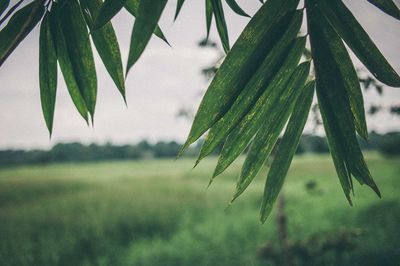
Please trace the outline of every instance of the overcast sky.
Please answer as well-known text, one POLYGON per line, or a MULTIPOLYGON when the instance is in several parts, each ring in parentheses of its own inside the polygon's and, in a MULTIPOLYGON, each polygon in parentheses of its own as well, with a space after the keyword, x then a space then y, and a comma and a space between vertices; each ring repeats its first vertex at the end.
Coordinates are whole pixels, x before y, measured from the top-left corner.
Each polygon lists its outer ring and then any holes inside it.
MULTIPOLYGON (((208 83, 201 73, 201 68, 210 64, 219 56, 214 49, 199 49, 196 44, 205 34, 204 1, 196 0, 187 0, 177 21, 173 23, 173 17, 176 1, 170 0, 165 10, 160 24, 173 48, 171 48, 154 36, 146 50, 136 65, 132 68, 126 81, 128 109, 124 104, 122 99, 105 70, 97 54, 96 59, 99 86, 94 128, 86 126, 74 107, 60 75, 59 79, 53 136, 50 142, 41 111, 38 84, 38 29, 34 30, 8 59, 0 69, 0 149, 9 148, 47 148, 60 141, 81 141, 86 143, 95 142, 133 143, 143 139, 156 140, 184 140, 190 127, 190 121, 177 117, 178 111, 182 106, 196 108, 208 83)), ((345 1, 398 73, 400 72, 400 22, 383 14, 364 0, 345 1)), ((121 12, 113 21, 120 43, 124 65, 126 61, 133 20, 126 12, 121 12)), ((386 106, 400 103, 400 89, 386 88, 384 97, 380 97, 375 93, 367 93, 366 98, 367 104, 374 103, 386 106)), ((380 115, 368 120, 370 128, 380 131, 400 130, 400 119, 385 115, 380 115)), ((229 9, 225 7, 231 42, 232 44, 249 20, 233 14, 229 9)), ((260 7, 259 1, 253 0, 238 1, 246 11, 252 14, 260 7)), ((213 24, 211 39, 218 41, 215 28, 213 24)))

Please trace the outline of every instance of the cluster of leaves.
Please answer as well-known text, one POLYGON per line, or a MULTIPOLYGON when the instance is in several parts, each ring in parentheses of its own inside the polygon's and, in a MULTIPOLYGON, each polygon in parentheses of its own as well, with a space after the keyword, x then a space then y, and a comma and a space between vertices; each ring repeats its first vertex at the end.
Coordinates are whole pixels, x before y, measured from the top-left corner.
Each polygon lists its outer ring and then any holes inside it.
MULTIPOLYGON (((222 0, 205 0, 207 37, 214 17, 223 48, 227 54, 211 83, 199 107, 187 140, 180 154, 208 131, 197 162, 214 151, 218 146, 223 145, 216 168, 211 181, 220 174, 248 147, 248 152, 237 185, 233 200, 242 194, 258 173, 273 150, 277 151, 267 177, 261 209, 261 221, 266 220, 282 186, 306 122, 316 90, 321 114, 334 164, 346 197, 351 205, 350 193, 353 189, 353 176, 359 183, 368 185, 380 196, 379 191, 369 172, 357 141, 357 134, 366 140, 368 135, 362 94, 357 74, 344 43, 350 48, 376 79, 389 86, 400 87, 400 78, 341 0, 306 0, 304 8, 298 9, 299 0, 268 0, 251 19, 234 45, 230 47, 222 0), (307 35, 298 38, 305 11, 307 11, 307 35), (310 42, 312 52, 307 59, 303 59, 307 38, 310 42), (311 62, 315 70, 315 81, 310 74, 311 62), (282 140, 277 145, 277 140, 284 129, 282 140)), ((168 0, 130 0, 35 0, 29 4, 15 12, 7 24, 0 32, 0 65, 40 20, 40 83, 43 111, 50 133, 52 128, 57 82, 57 62, 61 69, 70 94, 79 112, 86 121, 94 115, 97 85, 96 74, 90 42, 91 38, 110 75, 125 98, 124 76, 118 43, 110 20, 124 7, 136 18, 133 28, 126 74, 139 58, 153 34, 166 40, 157 24, 168 0)), ((367 0, 395 19, 400 19, 400 11, 391 0, 367 0)), ((234 0, 225 0, 231 9, 239 15, 248 16, 234 0)), ((178 0, 175 19, 178 15, 185 0, 178 0)), ((9 1, 2 1, 0 12, 6 10, 9 1)), ((5 16, 12 14, 18 7, 13 6, 5 16)))

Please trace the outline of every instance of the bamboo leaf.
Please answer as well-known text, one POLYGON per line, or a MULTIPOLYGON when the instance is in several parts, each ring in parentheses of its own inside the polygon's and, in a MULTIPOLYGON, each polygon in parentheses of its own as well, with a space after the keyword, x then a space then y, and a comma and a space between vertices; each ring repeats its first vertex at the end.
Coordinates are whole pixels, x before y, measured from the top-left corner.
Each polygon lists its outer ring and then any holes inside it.
POLYGON ((336 81, 344 83, 341 85, 345 87, 349 100, 357 132, 366 140, 368 137, 368 133, 365 115, 363 96, 357 74, 350 57, 342 41, 339 36, 321 13, 324 13, 324 8, 320 11, 318 5, 315 7, 319 11, 314 13, 314 18, 319 24, 323 35, 329 46, 330 53, 331 53, 340 73, 341 78, 336 81))
POLYGON ((174 19, 175 20, 176 20, 184 3, 186 1, 184 0, 177 0, 177 5, 175 14, 174 19))
MULTIPOLYGON (((127 0, 125 4, 125 8, 131 15, 135 17, 137 16, 140 0, 127 0)), ((157 25, 153 32, 154 34, 155 35, 161 39, 169 45, 170 45, 159 26, 157 25)))
POLYGON ((212 3, 210 2, 213 0, 205 0, 206 19, 206 31, 207 33, 206 38, 208 41, 211 25, 213 13, 212 3))
POLYGON ((134 25, 131 38, 130 49, 128 59, 127 72, 134 65, 141 55, 148 43, 154 30, 155 29, 167 2, 167 0, 152 1, 148 0, 142 0, 139 5, 136 19, 134 25))
POLYGON ((83 118, 88 124, 88 110, 84 99, 77 82, 75 76, 70 58, 68 52, 65 37, 60 24, 58 12, 58 5, 54 3, 51 11, 52 31, 56 45, 57 56, 58 62, 66 84, 68 91, 75 106, 78 111, 83 118))
POLYGON ((298 144, 306 123, 313 99, 315 87, 315 81, 311 81, 306 84, 300 96, 297 100, 284 134, 279 144, 267 177, 260 212, 260 217, 262 222, 265 222, 270 213, 280 191, 282 187, 289 168, 297 148, 298 144))
POLYGON ((102 27, 112 20, 111 19, 124 7, 124 6, 127 0, 105 0, 101 6, 100 10, 96 12, 97 16, 95 17, 92 29, 98 29, 102 27))
POLYGON ((392 0, 369 0, 367 1, 374 5, 381 10, 387 14, 399 20, 400 20, 400 10, 392 0))
POLYGON ((271 110, 267 110, 266 115, 260 124, 261 126, 251 145, 241 171, 234 196, 232 200, 235 200, 238 196, 242 194, 258 173, 271 152, 294 107, 296 100, 301 93, 308 76, 310 69, 310 62, 306 62, 299 65, 293 73, 288 84, 285 89, 274 102, 271 110))
POLYGON ((211 0, 211 2, 216 23, 217 28, 223 48, 226 54, 227 53, 228 53, 230 49, 229 39, 227 27, 224 15, 224 13, 222 5, 221 0, 211 0))
POLYGON ((290 90, 286 87, 293 86, 293 82, 289 80, 297 65, 301 56, 303 50, 305 46, 306 38, 302 37, 295 40, 293 45, 278 73, 275 76, 261 97, 256 102, 252 108, 231 133, 230 133, 225 142, 218 161, 213 177, 214 178, 225 170, 243 151, 247 146, 258 130, 265 121, 277 103, 277 100, 284 91, 288 91, 290 90))
MULTIPOLYGON (((121 54, 117 38, 113 27, 110 21, 102 27, 97 30, 93 30, 91 33, 92 40, 107 70, 121 94, 126 102, 125 93, 125 86, 122 62, 121 54)), ((100 0, 81 0, 81 5, 85 6, 89 13, 85 17, 86 22, 90 29, 93 24, 93 18, 96 17, 100 9, 102 1, 100 0)))
POLYGON ((276 27, 281 18, 295 10, 300 0, 289 0, 283 2, 279 0, 269 0, 266 4, 262 6, 249 22, 225 59, 208 88, 202 100, 193 122, 189 135, 184 145, 181 150, 180 154, 191 144, 197 140, 202 135, 229 110, 234 101, 258 67, 259 67, 263 59, 271 48, 268 44, 269 42, 269 32, 276 27))
POLYGON ((12 16, 7 24, 0 32, 0 67, 10 55, 26 36, 28 35, 41 19, 43 16, 45 11, 44 4, 44 0, 36 0, 27 5, 19 10, 12 16))
MULTIPOLYGON (((303 12, 297 10, 285 32, 277 32, 277 34, 270 37, 271 42, 274 46, 273 47, 263 61, 261 65, 254 74, 239 95, 230 109, 218 122, 213 125, 204 142, 201 149, 198 161, 199 161, 213 151, 226 137, 229 133, 240 121, 253 105, 258 98, 259 98, 281 66, 288 52, 288 48, 298 33, 302 24, 303 12)), ((282 27, 276 27, 279 29, 282 27)))
POLYGON ((49 131, 50 137, 52 133, 54 114, 56 98, 57 84, 57 56, 53 40, 51 29, 51 22, 49 13, 46 13, 42 21, 40 29, 39 46, 39 70, 40 92, 41 101, 42 109, 46 124, 49 131))
POLYGON ((226 1, 229 6, 236 14, 247 17, 251 17, 237 4, 236 0, 226 0, 226 1))
POLYGON ((326 16, 328 20, 350 48, 352 49, 355 54, 376 78, 387 85, 395 87, 400 87, 400 77, 387 61, 385 58, 353 15, 341 1, 337 0, 323 0, 319 2, 321 9, 326 16))
POLYGON ((0 16, 2 16, 3 12, 8 8, 10 1, 11 0, 4 0, 0 1, 0 16))
POLYGON ((59 10, 60 24, 65 40, 66 46, 74 75, 80 91, 85 101, 86 106, 93 120, 96 102, 97 92, 97 81, 96 72, 93 55, 85 20, 82 13, 79 5, 76 0, 67 0, 59 10))

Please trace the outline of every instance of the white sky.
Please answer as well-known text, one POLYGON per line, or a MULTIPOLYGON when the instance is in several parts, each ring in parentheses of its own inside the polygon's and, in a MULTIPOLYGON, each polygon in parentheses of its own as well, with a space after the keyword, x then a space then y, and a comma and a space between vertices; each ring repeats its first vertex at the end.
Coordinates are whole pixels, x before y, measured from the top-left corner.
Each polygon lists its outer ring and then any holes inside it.
MULTIPOLYGON (((178 110, 183 106, 196 108, 201 98, 200 94, 207 88, 207 82, 200 72, 202 67, 207 66, 216 59, 217 53, 211 49, 199 49, 196 43, 205 36, 204 1, 196 0, 187 0, 177 21, 173 23, 176 1, 171 0, 165 10, 160 24, 173 48, 171 48, 154 36, 147 49, 137 64, 132 68, 126 81, 128 108, 126 108, 120 95, 109 77, 97 55, 96 60, 99 86, 94 128, 88 127, 75 110, 60 74, 57 98, 53 136, 50 142, 41 111, 38 84, 38 28, 33 31, 9 58, 0 69, 0 149, 9 148, 47 148, 60 141, 104 142, 109 141, 116 143, 133 143, 145 138, 152 141, 161 140, 184 140, 190 127, 190 122, 176 117, 178 110)), ((345 1, 398 73, 400 72, 400 22, 383 14, 364 0, 349 0, 345 1)), ((113 21, 120 43, 124 62, 126 64, 130 35, 134 19, 125 12, 121 12, 113 21)), ((400 130, 400 119, 384 115, 378 115, 368 121, 370 128, 380 131, 400 130)), ((381 97, 374 93, 367 93, 366 101, 386 106, 400 103, 400 89, 385 88, 385 96, 381 97)), ((232 13, 229 8, 225 8, 231 43, 238 37, 248 20, 232 13)), ((238 0, 244 10, 253 15, 260 5, 258 0, 238 0)), ((219 41, 213 24, 211 37, 214 41, 219 41)))

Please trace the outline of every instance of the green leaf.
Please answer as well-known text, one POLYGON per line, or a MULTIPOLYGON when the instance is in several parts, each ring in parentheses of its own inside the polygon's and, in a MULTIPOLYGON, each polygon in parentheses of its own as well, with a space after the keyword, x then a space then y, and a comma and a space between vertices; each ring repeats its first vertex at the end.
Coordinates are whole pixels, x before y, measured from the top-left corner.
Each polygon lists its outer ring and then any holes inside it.
POLYGON ((267 177, 260 212, 260 217, 262 222, 265 222, 270 213, 280 191, 282 187, 289 168, 297 148, 298 144, 306 123, 313 99, 315 85, 315 81, 311 81, 306 84, 300 96, 297 100, 284 134, 279 144, 267 177))
MULTIPOLYGON (((125 4, 125 8, 132 16, 137 17, 140 0, 127 0, 125 4)), ((153 32, 154 34, 155 35, 161 39, 166 43, 169 45, 170 45, 168 41, 162 31, 158 25, 157 25, 153 32)))
POLYGON ((185 0, 177 0, 177 5, 175 14, 174 19, 175 20, 176 20, 179 14, 183 4, 184 4, 185 0))
POLYGON ((149 41, 154 30, 155 29, 167 2, 167 0, 152 1, 148 0, 141 0, 139 6, 137 16, 135 21, 132 33, 130 45, 130 49, 128 58, 127 73, 134 64, 135 64, 143 52, 149 41))
POLYGON ((236 0, 226 0, 226 1, 229 6, 236 14, 247 17, 251 17, 237 4, 236 0))
POLYGON ((250 78, 260 65, 267 54, 272 47, 268 45, 270 36, 269 33, 282 28, 275 29, 281 18, 295 10, 300 0, 289 0, 283 2, 279 0, 269 0, 266 4, 262 6, 249 22, 225 59, 208 88, 202 100, 193 122, 189 135, 184 145, 181 150, 180 154, 191 144, 197 140, 202 135, 227 112, 250 78))
POLYGON ((291 91, 287 88, 293 85, 293 80, 289 81, 291 76, 299 61, 307 39, 303 37, 295 40, 293 45, 278 73, 275 76, 263 94, 256 102, 252 108, 229 135, 225 142, 212 178, 214 178, 221 173, 242 153, 258 130, 264 123, 276 104, 282 93, 291 91))
POLYGON ((100 10, 96 12, 97 14, 94 21, 92 29, 98 29, 102 27, 108 23, 124 6, 127 1, 128 0, 105 0, 103 4, 101 6, 100 10))
POLYGON ((65 37, 60 25, 59 17, 58 12, 58 5, 54 3, 51 11, 52 29, 53 37, 54 35, 56 42, 57 59, 65 81, 68 91, 75 106, 80 114, 88 124, 88 110, 84 99, 77 82, 75 76, 70 58, 68 52, 65 37))
POLYGON ((400 10, 392 0, 369 0, 367 1, 374 5, 387 14, 399 20, 400 20, 400 10))
POLYGON ((365 115, 363 96, 357 74, 350 57, 342 41, 339 36, 321 13, 323 13, 325 9, 319 10, 318 5, 316 8, 319 12, 315 12, 314 19, 320 24, 320 28, 324 37, 327 41, 331 53, 340 73, 338 73, 341 77, 336 81, 344 83, 340 85, 345 87, 349 100, 357 132, 366 140, 368 137, 368 133, 365 115))
POLYGON ((79 5, 76 0, 69 0, 62 4, 62 7, 59 9, 60 23, 65 40, 67 50, 77 84, 86 104, 86 106, 93 120, 96 102, 97 90, 97 81, 96 72, 93 55, 85 20, 82 13, 79 5))
POLYGON ((0 67, 10 55, 26 36, 30 33, 40 20, 43 16, 45 11, 44 4, 44 0, 36 0, 27 5, 19 10, 12 16, 7 24, 0 32, 0 67))
MULTIPOLYGON (((279 32, 269 38, 271 42, 274 46, 273 47, 265 58, 260 66, 251 78, 239 95, 230 109, 218 122, 213 125, 204 142, 201 149, 198 161, 200 160, 212 152, 226 137, 229 133, 240 121, 243 117, 250 109, 267 87, 269 83, 278 71, 287 55, 289 46, 297 35, 302 24, 303 12, 297 10, 285 32, 279 32)), ((277 29, 281 29, 279 26, 277 29)))
POLYGON ((11 0, 4 0, 0 1, 0 16, 2 16, 3 12, 8 8, 10 1, 11 0))
MULTIPOLYGON (((117 38, 113 27, 110 21, 100 28, 101 29, 91 31, 91 36, 94 44, 107 70, 121 94, 126 102, 125 93, 125 86, 123 70, 122 61, 120 50, 117 38)), ((101 0, 81 0, 81 5, 84 5, 88 12, 90 12, 85 15, 85 19, 90 29, 93 24, 93 18, 97 16, 102 2, 101 0)))
POLYGON ((241 195, 258 173, 271 152, 295 105, 296 100, 301 93, 308 76, 310 69, 310 62, 306 62, 299 65, 293 73, 286 87, 279 97, 273 101, 272 108, 271 110, 267 110, 266 115, 260 124, 261 126, 251 145, 241 171, 234 196, 232 200, 236 199, 240 195, 241 195))
POLYGON ((208 41, 211 26, 212 20, 213 10, 211 0, 205 0, 206 19, 206 27, 207 33, 206 38, 208 41))
POLYGON ((222 5, 221 0, 211 0, 211 2, 216 23, 218 32, 221 40, 224 51, 227 53, 229 52, 230 48, 228 33, 227 27, 224 15, 224 13, 222 5))
POLYGON ((349 100, 346 89, 343 85, 344 83, 341 79, 340 71, 334 60, 329 45, 330 40, 326 39, 323 33, 322 26, 317 18, 319 10, 313 6, 313 2, 309 1, 307 6, 309 31, 313 58, 315 67, 317 94, 323 120, 330 148, 337 172, 345 194, 351 204, 350 193, 352 185, 350 174, 356 178, 362 184, 367 184, 379 195, 381 195, 369 172, 357 141, 354 123, 349 100))
POLYGON ((328 20, 350 48, 352 49, 355 54, 376 78, 387 85, 395 87, 400 87, 400 77, 387 61, 385 58, 353 15, 341 1, 337 0, 324 0, 319 2, 321 9, 326 16, 328 20))
POLYGON ((39 46, 39 70, 40 92, 41 101, 42 109, 46 124, 49 131, 50 137, 52 133, 54 114, 56 98, 57 84, 57 56, 52 35, 51 28, 51 22, 49 13, 46 13, 42 21, 40 29, 39 46))

